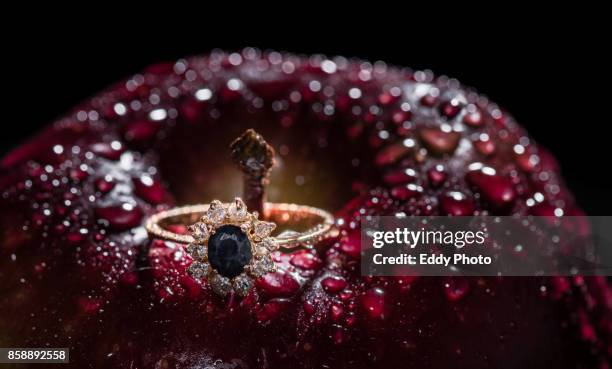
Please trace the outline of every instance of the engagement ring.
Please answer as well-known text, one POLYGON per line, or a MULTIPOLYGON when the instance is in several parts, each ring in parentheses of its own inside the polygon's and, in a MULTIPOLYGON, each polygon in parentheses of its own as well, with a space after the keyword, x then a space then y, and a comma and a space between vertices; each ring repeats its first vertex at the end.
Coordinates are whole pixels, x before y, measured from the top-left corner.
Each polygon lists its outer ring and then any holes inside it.
POLYGON ((287 249, 303 246, 307 247, 320 240, 329 236, 334 222, 333 214, 318 208, 302 205, 282 203, 264 203, 265 219, 272 221, 259 220, 257 212, 249 213, 242 199, 236 197, 233 203, 225 203, 215 200, 208 204, 194 205, 179 207, 157 213, 149 218, 146 223, 146 229, 150 234, 159 238, 187 244, 186 252, 194 259, 187 271, 199 283, 205 278, 218 295, 226 295, 232 290, 240 296, 245 296, 253 285, 253 280, 277 269, 270 253, 281 248, 287 249), (174 233, 162 226, 177 218, 186 218, 182 224, 197 221, 188 227, 189 234, 174 233), (274 237, 270 236, 279 224, 291 229, 299 224, 308 228, 304 231, 287 230, 274 237))

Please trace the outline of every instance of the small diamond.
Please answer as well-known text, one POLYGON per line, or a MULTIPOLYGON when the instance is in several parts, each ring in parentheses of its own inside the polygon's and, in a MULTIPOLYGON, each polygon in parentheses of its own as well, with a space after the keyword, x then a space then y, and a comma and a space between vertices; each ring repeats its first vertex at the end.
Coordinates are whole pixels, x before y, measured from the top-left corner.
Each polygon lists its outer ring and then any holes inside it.
POLYGON ((209 231, 207 225, 203 223, 199 222, 189 227, 190 232, 191 231, 192 235, 196 240, 201 241, 205 241, 210 236, 209 231))
POLYGON ((253 284, 253 283, 252 279, 244 274, 242 274, 233 279, 233 287, 237 294, 243 297, 247 295, 253 284))
POLYGON ((261 241, 262 242, 256 244, 256 249, 257 253, 259 256, 263 256, 268 254, 278 249, 278 247, 275 242, 272 238, 265 238, 265 239, 261 241))
POLYGON ((207 275, 210 268, 210 267, 208 263, 203 263, 196 261, 195 261, 189 266, 188 271, 188 273, 195 279, 199 281, 201 279, 207 275))
POLYGON ((228 212, 228 216, 232 219, 238 220, 242 220, 245 219, 248 215, 247 209, 245 204, 244 203, 240 198, 236 198, 234 202, 229 205, 228 212))
POLYGON ((225 217, 226 213, 225 209, 223 205, 220 201, 216 200, 214 200, 210 205, 210 206, 206 214, 209 220, 214 223, 218 223, 222 222, 225 217))
POLYGON ((270 252, 263 246, 258 245, 257 247, 256 245, 256 255, 259 257, 267 255, 270 252))
POLYGON ((262 239, 270 235, 271 232, 276 228, 276 224, 274 223, 262 221, 257 221, 254 225, 254 232, 256 237, 262 239))
POLYGON ((246 233, 248 233, 249 229, 251 228, 251 224, 248 222, 246 223, 244 223, 240 225, 241 230, 246 233))
POLYGON ((275 270, 275 266, 270 256, 267 255, 258 260, 256 260, 250 268, 252 275, 258 278, 270 272, 275 270))
POLYGON ((264 247, 269 251, 274 251, 278 249, 278 247, 274 239, 270 238, 266 238, 262 240, 262 242, 258 245, 264 247))
POLYGON ((187 251, 192 257, 193 258, 197 260, 205 260, 207 257, 207 247, 203 245, 195 244, 191 244, 187 247, 187 251))
POLYGON ((222 296, 225 296, 231 289, 231 284, 229 279, 225 277, 215 274, 209 280, 209 281, 214 292, 222 296))

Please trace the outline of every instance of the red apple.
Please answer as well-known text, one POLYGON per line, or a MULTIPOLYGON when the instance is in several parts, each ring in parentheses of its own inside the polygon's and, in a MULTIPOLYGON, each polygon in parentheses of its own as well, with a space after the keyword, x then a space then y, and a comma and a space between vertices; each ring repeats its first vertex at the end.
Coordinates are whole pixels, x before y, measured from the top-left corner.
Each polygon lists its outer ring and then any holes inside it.
POLYGON ((1 160, 0 179, 0 347, 70 347, 72 367, 119 368, 267 367, 271 368, 450 367, 456 368, 605 367, 612 356, 612 290, 606 278, 505 278, 361 277, 359 266, 359 216, 365 214, 439 214, 466 215, 486 211, 492 214, 528 214, 561 208, 565 214, 581 214, 563 183, 553 157, 536 144, 511 116, 485 98, 447 78, 344 58, 302 57, 247 48, 240 53, 219 52, 149 67, 84 102, 1 160), (275 255, 280 271, 264 276, 246 298, 220 298, 184 273, 190 262, 183 245, 149 239, 142 225, 146 216, 175 204, 206 202, 240 195, 240 173, 232 167, 227 145, 247 128, 255 128, 276 148, 278 155, 269 192, 272 200, 310 204, 333 210, 342 221, 340 237, 320 243, 314 250, 275 255))

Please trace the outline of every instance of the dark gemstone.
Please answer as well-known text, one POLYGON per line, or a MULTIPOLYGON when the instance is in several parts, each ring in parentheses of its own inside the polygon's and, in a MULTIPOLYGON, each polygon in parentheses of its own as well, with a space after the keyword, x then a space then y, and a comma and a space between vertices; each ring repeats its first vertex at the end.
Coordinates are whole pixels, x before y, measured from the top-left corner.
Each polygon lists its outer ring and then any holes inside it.
POLYGON ((251 244, 247 236, 239 227, 231 225, 225 225, 218 228, 208 241, 208 257, 210 265, 221 275, 230 278, 236 277, 243 272, 244 266, 250 263, 252 256, 251 244))

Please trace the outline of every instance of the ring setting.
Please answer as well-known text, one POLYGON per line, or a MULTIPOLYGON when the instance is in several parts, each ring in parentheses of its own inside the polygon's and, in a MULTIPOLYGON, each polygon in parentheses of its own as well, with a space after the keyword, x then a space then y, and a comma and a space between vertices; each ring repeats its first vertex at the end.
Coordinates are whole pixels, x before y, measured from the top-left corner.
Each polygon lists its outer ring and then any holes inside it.
POLYGON ((276 269, 270 253, 278 249, 275 240, 269 236, 276 227, 275 223, 258 220, 258 214, 248 212, 244 203, 240 198, 236 198, 231 204, 224 204, 217 200, 212 202, 207 212, 201 217, 200 221, 190 226, 189 230, 194 240, 186 249, 187 253, 192 257, 193 261, 187 272, 199 283, 205 278, 217 294, 225 295, 232 290, 241 296, 245 296, 251 288, 254 280, 276 269))
POLYGON ((187 271, 200 285, 205 280, 218 295, 224 296, 232 292, 242 297, 246 296, 254 285, 254 281, 268 273, 277 271, 271 254, 281 248, 288 249, 300 246, 308 246, 321 239, 328 237, 334 223, 333 216, 324 210, 307 206, 291 204, 265 203, 266 219, 273 218, 277 223, 259 219, 258 212, 249 212, 244 202, 238 196, 231 204, 215 200, 209 204, 185 206, 163 211, 152 216, 147 221, 146 226, 148 233, 159 238, 187 244, 186 251, 193 260, 187 271), (162 228, 161 223, 173 217, 189 216, 192 220, 196 214, 200 218, 188 227, 189 234, 178 234, 162 228), (313 221, 315 225, 304 232, 286 231, 275 237, 270 236, 280 222, 291 224, 304 219, 313 221))

